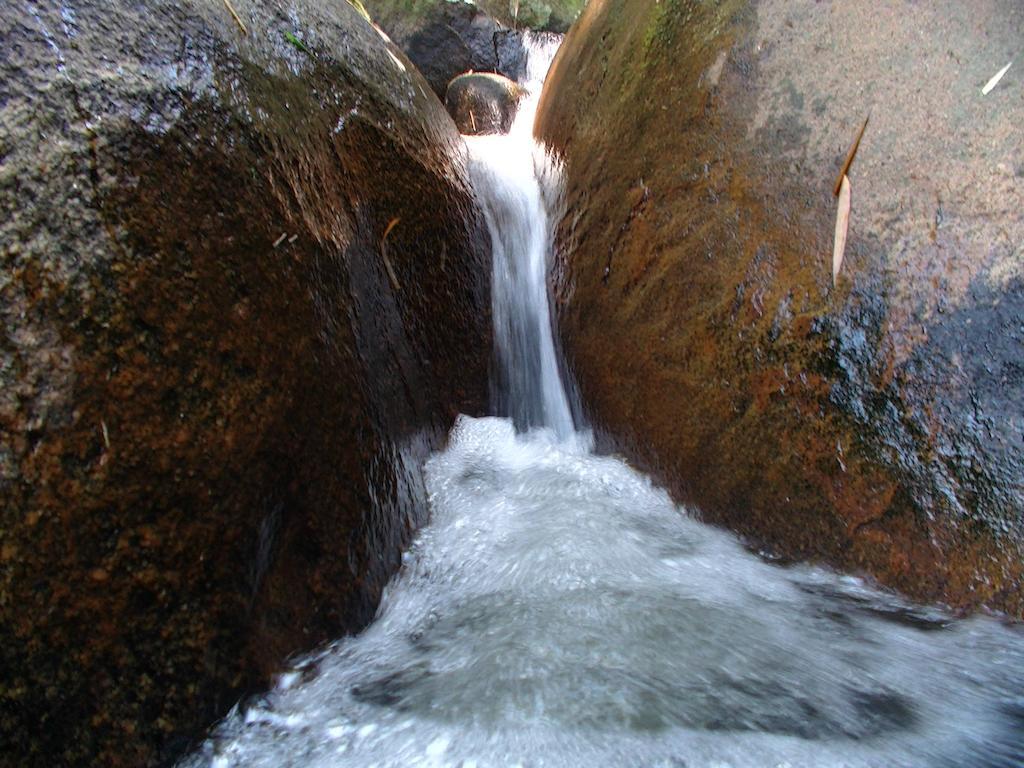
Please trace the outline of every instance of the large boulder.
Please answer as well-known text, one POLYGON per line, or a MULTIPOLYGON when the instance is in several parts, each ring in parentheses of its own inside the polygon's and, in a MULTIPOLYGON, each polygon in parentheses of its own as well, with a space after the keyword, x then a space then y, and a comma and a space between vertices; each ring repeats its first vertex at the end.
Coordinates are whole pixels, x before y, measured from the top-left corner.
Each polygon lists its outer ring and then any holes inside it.
POLYGON ((443 101, 449 81, 465 72, 494 72, 518 82, 527 76, 530 40, 558 38, 576 16, 584 0, 557 0, 553 3, 524 2, 519 5, 519 17, 512 13, 512 5, 505 0, 486 2, 463 0, 362 0, 362 5, 376 24, 405 52, 430 83, 435 92, 443 101))
POLYGON ((109 2, 69 0, 58 5, 6 6, 0 13, 0 315, 0 723, 0 764, 24 766, 150 766, 175 754, 248 688, 261 685, 285 655, 363 626, 372 616, 387 577, 399 566, 402 546, 427 513, 419 462, 442 440, 455 413, 484 408, 489 347, 487 234, 467 182, 465 148, 445 110, 413 67, 345 2, 247 0, 231 8, 221 0, 109 2))
POLYGON ((460 133, 467 135, 498 134, 508 133, 514 120, 524 90, 506 77, 490 73, 468 73, 454 78, 447 89, 445 104, 460 133))
POLYGON ((567 354, 604 440, 654 472, 707 519, 730 526, 767 553, 816 560, 868 574, 917 598, 943 600, 963 609, 983 605, 1024 616, 1024 258, 1024 167, 1020 154, 1021 75, 1014 66, 987 96, 981 87, 1018 52, 1024 29, 1024 7, 1009 0, 858 3, 819 0, 697 1, 593 0, 567 37, 548 81, 537 122, 538 135, 566 157, 568 192, 555 277, 567 354), (868 113, 871 118, 849 173, 853 200, 845 258, 833 289, 832 258, 837 206, 832 189, 848 148, 868 113))
POLYGON ((516 81, 525 70, 525 54, 521 32, 510 29, 495 19, 475 3, 461 0, 364 0, 364 6, 376 24, 403 50, 422 73, 440 99, 444 100, 448 83, 455 77, 467 71, 498 72, 516 81))

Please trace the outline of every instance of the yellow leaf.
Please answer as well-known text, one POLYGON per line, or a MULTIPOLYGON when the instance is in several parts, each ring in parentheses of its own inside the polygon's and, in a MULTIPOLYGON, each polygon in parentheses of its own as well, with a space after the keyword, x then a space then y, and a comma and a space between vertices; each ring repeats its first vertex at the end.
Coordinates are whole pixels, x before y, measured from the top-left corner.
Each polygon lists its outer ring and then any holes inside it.
POLYGON ((835 288, 842 264, 846 245, 851 205, 851 187, 848 176, 844 175, 841 179, 838 203, 832 264, 833 286, 835 288))

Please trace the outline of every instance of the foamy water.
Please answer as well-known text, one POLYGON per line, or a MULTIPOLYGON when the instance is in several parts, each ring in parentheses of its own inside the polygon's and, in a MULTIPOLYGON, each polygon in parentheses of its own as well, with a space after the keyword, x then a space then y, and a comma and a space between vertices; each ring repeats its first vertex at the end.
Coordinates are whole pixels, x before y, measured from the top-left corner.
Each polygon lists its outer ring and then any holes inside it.
POLYGON ((1017 766, 1024 760, 1024 637, 990 619, 954 622, 941 612, 909 606, 849 578, 816 568, 771 566, 743 549, 731 535, 692 520, 650 481, 615 458, 596 456, 583 444, 541 430, 517 435, 509 419, 461 418, 448 449, 431 457, 425 470, 433 520, 413 546, 370 628, 298 663, 268 695, 233 714, 188 766, 353 766, 656 766, 721 767, 1017 766))
POLYGON ((495 407, 509 418, 458 419, 446 450, 434 454, 423 469, 432 514, 388 588, 372 626, 296 662, 267 694, 237 707, 183 767, 410 768, 560 767, 631 768, 1007 768, 1024 765, 1024 638, 1020 630, 983 617, 959 622, 935 609, 915 607, 829 570, 771 565, 743 549, 732 535, 697 522, 648 479, 616 458, 595 455, 568 396, 551 325, 546 278, 551 256, 551 224, 560 203, 557 165, 528 135, 535 101, 527 101, 510 136, 470 139, 473 178, 494 239, 495 407))

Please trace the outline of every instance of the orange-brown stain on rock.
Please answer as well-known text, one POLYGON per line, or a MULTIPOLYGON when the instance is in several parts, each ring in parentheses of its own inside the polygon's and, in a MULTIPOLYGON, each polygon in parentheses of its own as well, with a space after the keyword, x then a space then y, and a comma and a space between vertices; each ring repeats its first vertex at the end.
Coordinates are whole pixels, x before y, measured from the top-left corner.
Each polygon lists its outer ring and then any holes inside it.
MULTIPOLYGON (((761 548, 861 572, 916 597, 968 608, 984 605, 1022 615, 1024 515, 1020 453, 998 447, 1020 444, 1024 390, 998 383, 998 365, 1009 371, 1024 350, 1013 326, 1014 312, 1024 308, 1024 284, 989 274, 1014 274, 1008 254, 989 245, 992 226, 1024 234, 1022 211, 959 179, 951 181, 937 212, 910 174, 944 167, 947 136, 971 129, 992 142, 983 148, 964 133, 970 151, 954 161, 965 178, 980 178, 996 155, 1013 151, 1006 122, 1024 118, 1020 104, 1002 114, 987 110, 972 124, 967 105, 955 108, 930 137, 927 119, 896 130, 892 108, 914 88, 912 78, 891 74, 889 61, 964 46, 982 49, 1024 27, 1024 8, 999 21, 995 1, 978 4, 971 35, 959 35, 964 8, 949 0, 928 8, 928 34, 907 40, 903 29, 886 27, 908 10, 897 0, 887 0, 881 22, 868 23, 869 7, 847 4, 593 0, 559 52, 537 115, 537 135, 565 156, 568 211, 560 226, 555 288, 566 351, 593 420, 608 441, 657 474, 709 521, 724 523, 761 548), (854 132, 871 104, 877 105, 850 174, 854 192, 850 236, 838 289, 832 290, 833 180, 854 132), (858 77, 836 56, 830 36, 841 38, 858 77), (901 40, 900 52, 880 45, 890 32, 901 40), (934 223, 942 249, 925 237, 934 223), (994 226, 984 206, 1000 211, 994 226)), ((936 74, 950 93, 915 92, 911 113, 930 99, 945 106, 964 85, 944 58, 936 74)), ((1011 201, 1016 194, 1000 177, 997 186, 1011 201)))

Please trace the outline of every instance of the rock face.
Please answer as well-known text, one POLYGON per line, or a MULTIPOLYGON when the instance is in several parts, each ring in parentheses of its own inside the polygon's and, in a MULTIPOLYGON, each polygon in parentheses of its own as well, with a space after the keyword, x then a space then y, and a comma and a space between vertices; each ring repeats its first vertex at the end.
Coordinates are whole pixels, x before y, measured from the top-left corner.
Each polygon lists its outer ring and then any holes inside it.
POLYGON ((780 0, 702 2, 641 0, 593 0, 571 31, 552 69, 538 116, 538 134, 567 158, 569 213, 561 225, 556 287, 568 357, 604 438, 664 479, 682 499, 776 555, 823 561, 876 578, 913 596, 967 608, 983 605, 1024 616, 1024 450, 1024 203, 1019 126, 1024 118, 1020 72, 983 97, 981 87, 1012 58, 1024 30, 1024 8, 1009 0, 857 3, 780 0), (831 261, 837 206, 832 187, 851 141, 868 113, 872 116, 849 174, 853 199, 849 237, 837 288, 832 288, 831 261))
POLYGON ((0 765, 151 765, 174 755, 250 686, 259 685, 284 656, 365 624, 413 529, 426 515, 418 462, 441 441, 456 411, 478 412, 484 406, 489 347, 487 233, 467 185, 464 144, 425 81, 345 2, 236 2, 245 35, 221 0, 118 3, 72 0, 57 6, 19 5, 0 10, 0 314, 0 670, 0 765))
POLYGON ((409 57, 430 83, 434 91, 443 101, 450 80, 465 72, 495 72, 515 81, 521 81, 527 70, 527 36, 546 33, 550 37, 567 28, 582 6, 581 0, 550 4, 540 3, 521 3, 519 23, 515 23, 506 0, 491 2, 465 2, 461 0, 365 0, 364 6, 374 21, 409 57))
POLYGON ((510 29, 490 16, 474 3, 448 0, 430 0, 413 3, 408 0, 370 0, 364 4, 371 17, 408 56, 423 74, 439 98, 443 100, 449 83, 454 77, 469 71, 498 72, 516 81, 525 70, 525 54, 521 32, 510 29))
POLYGON ((462 134, 471 135, 506 133, 510 130, 523 91, 518 85, 505 77, 488 73, 468 73, 453 79, 448 87, 445 101, 447 109, 462 134))

